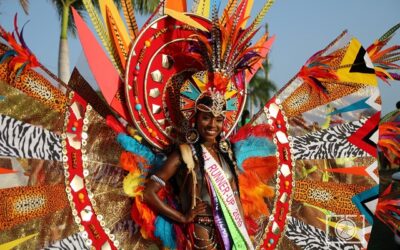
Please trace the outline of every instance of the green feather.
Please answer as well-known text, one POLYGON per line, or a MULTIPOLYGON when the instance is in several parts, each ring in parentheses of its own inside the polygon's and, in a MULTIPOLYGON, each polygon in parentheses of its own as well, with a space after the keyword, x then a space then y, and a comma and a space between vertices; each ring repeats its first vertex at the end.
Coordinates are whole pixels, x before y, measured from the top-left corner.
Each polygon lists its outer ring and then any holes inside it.
POLYGON ((274 0, 267 0, 262 9, 258 14, 251 25, 250 24, 251 29, 249 30, 248 34, 250 34, 257 29, 257 27, 261 22, 265 16, 266 14, 272 6, 274 2, 274 0))
POLYGON ((394 32, 398 31, 396 30, 400 28, 400 23, 397 24, 391 28, 383 35, 377 40, 382 41, 390 39, 394 32))

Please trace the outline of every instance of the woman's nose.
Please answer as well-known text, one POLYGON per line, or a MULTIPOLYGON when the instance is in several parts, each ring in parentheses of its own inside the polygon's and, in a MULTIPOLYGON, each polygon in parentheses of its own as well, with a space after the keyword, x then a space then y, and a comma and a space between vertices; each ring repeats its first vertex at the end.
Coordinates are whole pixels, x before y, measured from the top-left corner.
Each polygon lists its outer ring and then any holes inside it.
POLYGON ((214 127, 216 126, 217 122, 216 118, 212 118, 210 121, 209 126, 214 127))

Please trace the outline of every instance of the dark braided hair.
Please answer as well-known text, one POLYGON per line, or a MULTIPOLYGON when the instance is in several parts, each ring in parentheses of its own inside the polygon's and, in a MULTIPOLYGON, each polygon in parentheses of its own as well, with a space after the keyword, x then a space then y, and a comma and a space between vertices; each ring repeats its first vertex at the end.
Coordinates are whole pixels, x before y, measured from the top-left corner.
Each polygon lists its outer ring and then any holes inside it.
MULTIPOLYGON (((197 161, 198 165, 199 169, 200 167, 200 172, 202 176, 205 176, 204 161, 203 155, 203 151, 201 146, 201 142, 197 142, 193 144, 195 151, 195 160, 197 161)), ((203 189, 204 179, 201 184, 200 189, 201 190, 203 189)))
MULTIPOLYGON (((237 188, 238 193, 239 191, 239 185, 238 174, 236 170, 236 160, 234 154, 233 154, 232 155, 232 159, 228 152, 222 152, 220 149, 219 151, 220 153, 223 157, 226 162, 227 162, 231 172, 232 172, 237 188)), ((228 150, 232 150, 231 148, 228 150)), ((232 152, 233 153, 233 150, 232 152)))

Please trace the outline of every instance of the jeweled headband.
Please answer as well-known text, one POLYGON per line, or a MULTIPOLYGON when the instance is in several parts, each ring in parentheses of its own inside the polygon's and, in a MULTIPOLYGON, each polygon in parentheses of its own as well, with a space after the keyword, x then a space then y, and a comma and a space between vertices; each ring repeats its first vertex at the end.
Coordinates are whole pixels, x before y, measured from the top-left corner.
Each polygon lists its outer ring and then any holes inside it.
POLYGON ((224 116, 225 118, 226 106, 226 101, 224 97, 220 92, 214 90, 210 90, 203 95, 202 95, 196 103, 196 113, 198 110, 204 112, 208 112, 212 113, 214 117, 224 116), (208 96, 211 100, 210 106, 206 105, 198 101, 207 96, 208 96))

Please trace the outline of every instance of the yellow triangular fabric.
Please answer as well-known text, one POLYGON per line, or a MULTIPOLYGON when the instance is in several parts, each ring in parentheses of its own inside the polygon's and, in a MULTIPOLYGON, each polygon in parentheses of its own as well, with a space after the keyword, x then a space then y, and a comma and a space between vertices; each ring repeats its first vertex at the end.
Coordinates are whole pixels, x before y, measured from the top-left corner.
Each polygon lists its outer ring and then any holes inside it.
POLYGON ((15 247, 32 238, 38 235, 38 233, 33 234, 29 235, 28 236, 17 239, 0 245, 0 249, 5 250, 9 250, 15 247))
POLYGON ((377 81, 375 73, 373 66, 365 50, 357 39, 353 38, 350 42, 339 68, 337 71, 337 74, 341 82, 359 83, 373 86, 377 86, 377 81))

